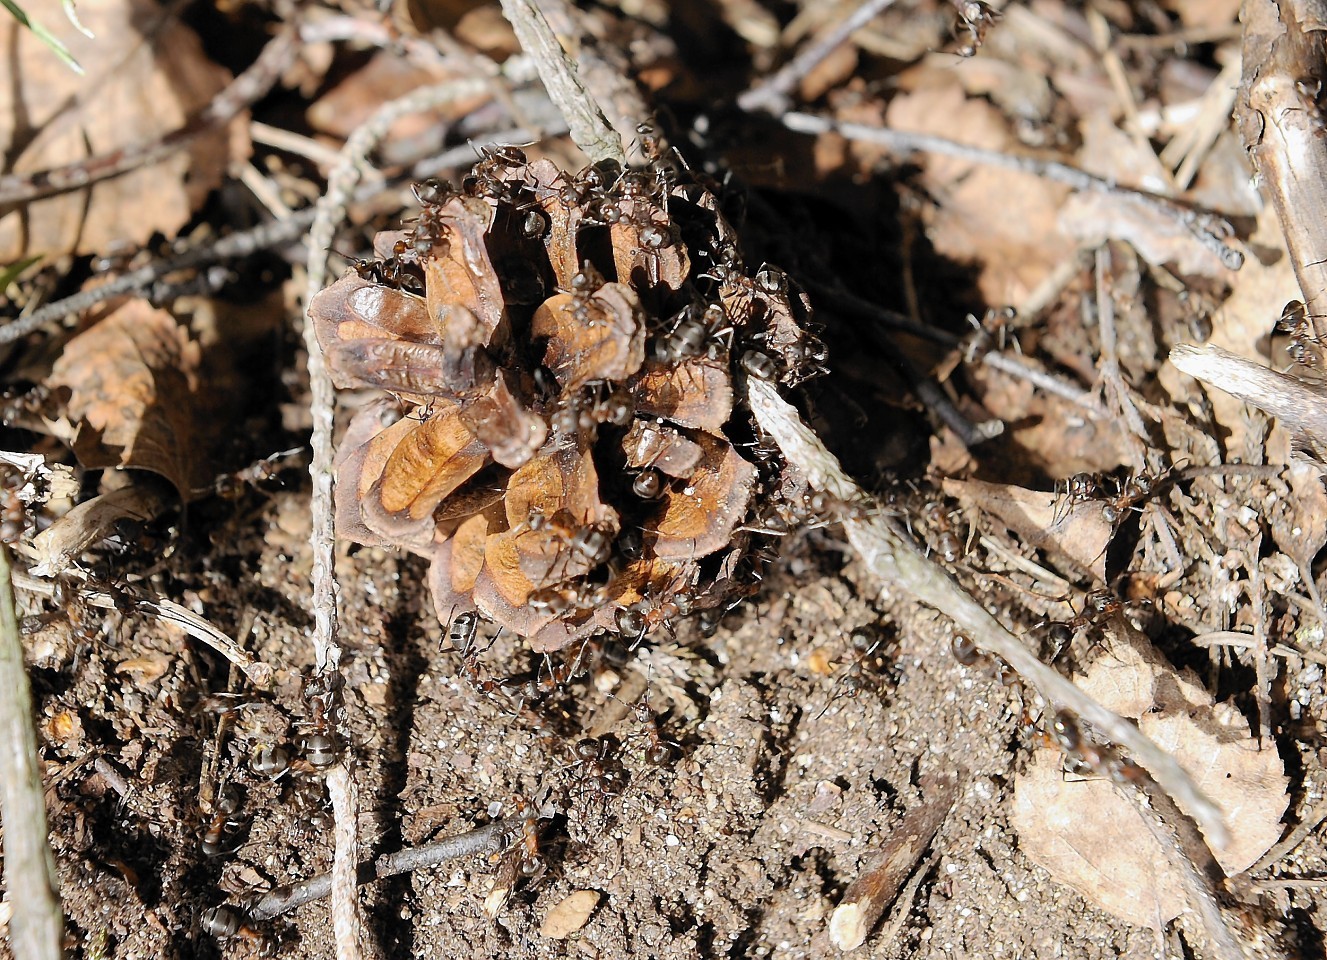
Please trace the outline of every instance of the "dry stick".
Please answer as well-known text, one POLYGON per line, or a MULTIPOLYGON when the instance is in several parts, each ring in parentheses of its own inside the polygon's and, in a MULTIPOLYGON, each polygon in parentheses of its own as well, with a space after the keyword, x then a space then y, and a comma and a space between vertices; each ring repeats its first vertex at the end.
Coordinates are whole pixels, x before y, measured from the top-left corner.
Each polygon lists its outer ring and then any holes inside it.
POLYGON ((1256 700, 1258 711, 1260 745, 1264 747, 1271 743, 1271 689, 1273 665, 1268 643, 1265 603, 1266 599, 1264 579, 1259 561, 1262 536, 1260 532, 1247 551, 1248 591, 1252 613, 1254 642, 1252 652, 1255 667, 1256 689, 1256 700))
POLYGON ((201 134, 229 122, 242 110, 266 95, 294 59, 297 31, 293 25, 287 25, 265 46, 253 63, 205 107, 178 129, 150 142, 136 144, 60 167, 29 173, 0 175, 0 209, 32 201, 63 192, 84 189, 92 184, 156 162, 180 150, 201 134))
POLYGON ((797 84, 861 28, 893 4, 894 0, 864 0, 841 21, 827 28, 775 74, 738 96, 736 105, 745 112, 762 111, 777 114, 787 109, 791 102, 789 95, 797 84))
MULTIPOLYGON (((304 327, 311 395, 312 433, 312 600, 314 619, 315 670, 320 673, 338 670, 340 654, 336 633, 336 603, 332 450, 334 392, 308 308, 326 281, 327 260, 337 226, 367 165, 367 158, 397 119, 463 98, 482 94, 487 85, 483 79, 459 80, 422 88, 382 106, 349 137, 342 150, 342 159, 329 175, 327 193, 320 199, 309 237, 304 327)), ((356 893, 358 852, 356 795, 348 775, 349 756, 326 774, 335 823, 332 881, 332 918, 339 960, 357 960, 361 956, 359 903, 356 893)))
POLYGON ((10 939, 15 956, 33 960, 58 960, 62 955, 63 923, 54 861, 47 840, 46 811, 32 717, 32 697, 26 673, 10 574, 10 552, 8 546, 0 543, 0 809, 3 825, 4 880, 12 906, 10 939))
POLYGON ((906 814, 899 828, 891 832, 881 851, 864 872, 850 884, 830 917, 829 938, 841 950, 852 950, 863 944, 895 897, 928 847, 954 802, 957 792, 956 780, 948 779, 935 784, 935 795, 924 798, 923 803, 906 814))
POLYGON ((1131 445, 1137 469, 1144 470, 1147 466, 1146 455, 1148 432, 1133 402, 1119 365, 1114 303, 1108 280, 1110 265, 1110 252, 1107 244, 1097 248, 1095 259, 1095 278, 1101 351, 1100 374, 1106 387, 1113 396, 1116 406, 1133 436, 1131 445))
POLYGON ((1327 206, 1327 129, 1317 103, 1317 88, 1325 73, 1320 29, 1313 4, 1299 0, 1244 0, 1241 17, 1245 25, 1242 58, 1242 77, 1235 110, 1244 142, 1279 216, 1296 276, 1316 337, 1327 336, 1327 206))
POLYGON ((558 106, 567 122, 573 141, 594 161, 611 158, 624 166, 627 161, 621 136, 616 132, 579 77, 576 66, 567 56, 553 31, 533 0, 501 0, 502 13, 510 23, 524 52, 538 63, 540 78, 554 103, 558 106))
POLYGON ((871 571, 884 581, 897 583, 917 599, 951 618, 978 647, 998 656, 1051 703, 1068 708, 1092 724, 1108 738, 1126 748, 1140 765, 1149 770, 1161 786, 1191 811, 1215 845, 1225 845, 1229 835, 1217 806, 1198 789, 1190 777, 1169 754, 1157 747, 1132 724, 1097 703, 1060 674, 1040 661, 1011 633, 942 569, 923 555, 894 521, 854 507, 868 502, 865 494, 843 471, 838 462, 772 384, 752 378, 747 381, 748 402, 760 426, 777 441, 786 459, 803 471, 811 485, 850 505, 842 521, 850 542, 871 571))
POLYGON ((1253 405, 1286 424, 1291 430, 1320 449, 1327 449, 1327 394, 1317 385, 1265 367, 1213 345, 1198 347, 1180 344, 1171 349, 1169 360, 1182 372, 1253 405))
MULTIPOLYGON (((379 856, 376 860, 358 865, 357 882, 363 884, 433 866, 453 859, 491 853, 501 848, 505 839, 518 825, 512 821, 496 821, 468 832, 390 854, 379 856)), ((328 896, 332 885, 331 874, 323 874, 294 886, 278 888, 266 894, 244 912, 247 919, 256 922, 271 919, 305 904, 328 896)))
MULTIPOLYGON (((114 278, 101 285, 45 305, 0 328, 0 344, 13 341, 29 334, 43 325, 83 311, 120 294, 144 293, 161 278, 178 271, 250 255, 261 250, 282 246, 304 235, 315 220, 317 205, 294 212, 288 220, 266 222, 248 230, 226 236, 207 246, 199 247, 167 260, 160 260, 114 278)), ((523 127, 475 138, 472 142, 420 161, 404 176, 388 184, 376 183, 355 190, 352 203, 365 202, 409 180, 433 175, 442 170, 464 165, 473 161, 476 149, 489 144, 523 143, 541 135, 554 136, 566 133, 565 127, 558 125, 541 131, 523 127)))
MULTIPOLYGON (((132 601, 136 609, 176 625, 188 635, 213 648, 238 668, 256 688, 266 690, 272 687, 274 671, 271 666, 259 660, 219 629, 202 617, 166 598, 141 594, 136 588, 124 587, 121 592, 132 601)), ((20 589, 48 597, 52 596, 55 588, 53 582, 16 571, 13 576, 13 584, 20 589)), ((118 609, 121 604, 109 593, 84 587, 79 589, 79 598, 92 606, 103 609, 118 609)))
POLYGON ((848 139, 869 143, 902 153, 923 152, 951 156, 977 163, 1015 170, 1066 184, 1077 190, 1106 193, 1128 199, 1150 208, 1178 221, 1206 248, 1212 251, 1227 268, 1234 270, 1242 266, 1245 255, 1224 242, 1222 236, 1230 233, 1229 224, 1213 214, 1199 211, 1168 198, 1121 185, 1061 162, 1021 156, 971 146, 933 135, 914 133, 839 121, 811 114, 792 112, 778 116, 779 122, 793 131, 813 135, 836 133, 848 139))

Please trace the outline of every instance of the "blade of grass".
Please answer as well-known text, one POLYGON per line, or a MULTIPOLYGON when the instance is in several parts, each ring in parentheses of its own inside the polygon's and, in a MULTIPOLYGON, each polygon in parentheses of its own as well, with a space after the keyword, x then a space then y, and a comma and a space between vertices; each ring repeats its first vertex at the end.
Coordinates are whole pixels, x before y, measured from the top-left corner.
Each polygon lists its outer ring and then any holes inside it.
MULTIPOLYGON (((83 75, 84 70, 61 40, 39 23, 31 19, 23 9, 13 0, 0 0, 0 5, 3 5, 20 24, 26 27, 45 44, 76 74, 83 75)), ((83 32, 87 32, 74 20, 75 25, 83 32)))

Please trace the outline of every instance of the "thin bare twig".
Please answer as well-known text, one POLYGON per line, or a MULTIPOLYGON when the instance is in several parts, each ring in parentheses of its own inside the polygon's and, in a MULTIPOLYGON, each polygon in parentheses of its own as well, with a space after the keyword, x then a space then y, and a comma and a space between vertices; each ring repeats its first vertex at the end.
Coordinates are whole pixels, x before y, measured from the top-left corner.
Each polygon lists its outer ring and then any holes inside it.
MULTIPOLYGON (((340 650, 337 638, 333 488, 333 413, 335 394, 307 307, 326 282, 327 261, 337 225, 343 220, 348 202, 368 166, 367 158, 397 119, 466 97, 481 95, 488 86, 483 79, 469 79, 420 88, 381 107, 349 137, 342 150, 342 159, 329 174, 327 191, 321 199, 309 234, 304 327, 311 395, 312 433, 312 603, 314 618, 313 640, 316 672, 323 674, 339 670, 340 650)), ((356 795, 344 760, 326 774, 333 807, 335 848, 332 913, 339 960, 358 960, 362 930, 355 888, 355 865, 358 855, 356 795)))
POLYGON ((844 952, 855 949, 863 944, 890 904, 894 902, 905 882, 928 847, 952 806, 957 793, 957 781, 949 779, 934 783, 934 795, 924 797, 920 805, 908 811, 898 829, 891 832, 868 868, 850 884, 831 916, 828 933, 833 944, 844 952))
MULTIPOLYGON (((157 261, 114 278, 100 285, 48 304, 0 328, 0 344, 19 339, 46 324, 84 311, 115 296, 138 293, 155 300, 161 299, 152 288, 162 278, 178 271, 251 255, 261 250, 281 247, 303 236, 313 223, 317 212, 316 205, 293 212, 288 220, 265 222, 248 230, 232 234, 169 259, 157 261)), ((360 186, 353 195, 351 203, 363 203, 405 183, 473 162, 476 149, 486 145, 528 142, 542 135, 555 136, 565 133, 565 127, 557 125, 542 131, 521 127, 473 138, 472 142, 422 159, 403 175, 388 182, 360 186)))
POLYGON ((35 960, 58 960, 62 955, 63 923, 54 862, 47 840, 46 810, 32 717, 32 698, 25 667, 11 580, 9 546, 0 543, 0 811, 3 815, 4 882, 13 908, 10 937, 15 956, 35 960))
POLYGON ((1320 450, 1327 450, 1327 394, 1317 385, 1268 368, 1210 344, 1199 347, 1182 344, 1171 349, 1170 360, 1180 371, 1257 407, 1282 421, 1294 432, 1320 450))
POLYGON ((1003 659, 1011 668, 1050 702, 1067 708, 1084 718, 1109 738, 1127 749, 1138 763, 1150 771, 1164 789, 1191 810, 1217 846, 1226 843, 1229 835, 1219 808, 1201 792, 1175 759, 1139 732, 1137 727, 1097 703, 1055 670, 1045 665, 940 567, 922 554, 896 523, 862 508, 868 501, 860 487, 844 473, 836 459, 771 384, 752 378, 747 381, 747 397, 757 421, 778 443, 786 459, 802 470, 812 485, 849 505, 842 519, 849 541, 870 570, 884 581, 896 583, 919 600, 951 618, 978 647, 1003 659))
POLYGON ((1016 170, 1066 184, 1077 190, 1106 193, 1128 199, 1160 212, 1180 223, 1206 248, 1213 252, 1227 268, 1234 270, 1242 267, 1244 255, 1221 239, 1231 232, 1228 223, 1213 214, 1196 210, 1168 198, 1124 186, 1061 162, 1015 155, 971 146, 941 137, 839 121, 811 114, 791 112, 779 116, 778 120, 791 130, 812 135, 834 132, 848 139, 871 143, 900 153, 924 152, 956 157, 976 163, 1016 170))
POLYGON ((789 95, 796 85, 862 27, 892 5, 895 0, 864 0, 839 22, 828 27, 777 72, 737 97, 737 106, 745 112, 762 111, 777 114, 789 108, 791 101, 789 95))
POLYGON ((10 207, 68 191, 85 189, 92 184, 156 162, 180 150, 201 134, 225 124, 268 92, 293 60, 297 47, 297 31, 292 23, 283 27, 266 45, 252 64, 200 111, 177 129, 151 142, 136 144, 59 167, 35 172, 0 176, 0 208, 10 207))
POLYGON ((503 14, 511 24, 523 51, 538 63, 540 78, 554 103, 558 106, 568 124, 572 138, 593 162, 610 158, 625 166, 627 160, 622 138, 607 119, 603 110, 579 77, 576 65, 566 54, 543 14, 532 0, 501 0, 503 14))
MULTIPOLYGON (((357 868, 356 879, 361 884, 423 869, 451 860, 495 852, 501 848, 505 840, 518 825, 515 821, 503 820, 491 823, 462 834, 445 838, 394 853, 381 855, 374 861, 361 863, 357 868)), ((266 894, 246 911, 246 917, 255 922, 271 919, 305 904, 328 896, 332 886, 332 875, 328 872, 291 887, 280 887, 266 894)))
MULTIPOLYGON (((207 620, 184 607, 164 597, 143 594, 135 587, 126 586, 121 589, 122 595, 134 604, 135 609, 177 625, 188 635, 210 646, 237 667, 257 689, 266 690, 271 688, 274 672, 271 666, 259 660, 207 620)), ((48 597, 54 594, 54 582, 16 571, 12 578, 17 588, 48 597)), ((81 587, 78 592, 80 599, 92 606, 103 609, 117 609, 124 603, 109 593, 89 587, 81 587)))

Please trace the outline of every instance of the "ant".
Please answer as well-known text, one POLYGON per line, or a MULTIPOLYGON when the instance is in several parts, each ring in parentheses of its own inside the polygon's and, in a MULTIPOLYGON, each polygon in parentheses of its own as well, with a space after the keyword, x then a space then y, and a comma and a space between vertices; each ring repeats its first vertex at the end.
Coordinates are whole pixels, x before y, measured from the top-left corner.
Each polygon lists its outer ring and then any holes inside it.
POLYGON ((1018 676, 1010 667, 999 658, 982 653, 973 641, 964 634, 955 634, 951 641, 950 652, 961 665, 967 667, 981 667, 985 673, 1004 687, 1014 686, 1018 681, 1018 676))
POLYGON ((247 917, 241 912, 227 905, 219 905, 206 909, 200 917, 200 924, 208 934, 219 940, 243 939, 266 946, 267 941, 264 936, 249 925, 247 917))
POLYGON ((540 586, 566 579, 572 561, 589 571, 611 558, 614 535, 611 525, 603 521, 595 521, 579 524, 569 510, 561 507, 550 516, 533 509, 525 524, 529 533, 544 534, 545 540, 560 541, 561 550, 557 550, 550 559, 548 568, 540 579, 540 586))
POLYGON ((1313 330, 1312 319, 1305 304, 1298 300, 1292 300, 1286 304, 1275 326, 1275 330, 1289 335, 1290 341, 1287 351, 1295 363, 1312 368, 1320 364, 1319 340, 1313 330))
POLYGON ((226 851, 225 845, 228 837, 233 836, 243 825, 243 821, 236 817, 243 801, 243 794, 240 787, 227 781, 220 786, 213 804, 213 815, 204 827, 200 847, 206 857, 215 857, 226 851))
POLYGON ((930 500, 922 507, 922 517, 929 528, 928 542, 946 563, 955 563, 967 553, 967 545, 965 539, 959 535, 954 526, 952 513, 940 500, 930 500))
POLYGON ((334 704, 338 674, 329 673, 305 679, 304 697, 308 710, 308 718, 298 724, 302 731, 298 746, 303 757, 315 771, 322 771, 336 763, 341 753, 335 730, 337 709, 334 704))
POLYGON ((728 323, 724 307, 718 303, 711 303, 698 312, 696 305, 686 306, 678 315, 671 331, 656 346, 658 359, 665 362, 676 362, 708 353, 715 359, 716 348, 721 347, 726 351, 731 351, 734 328, 728 323))
MULTIPOLYGON (((506 694, 506 681, 494 679, 481 673, 480 657, 484 651, 477 649, 476 638, 480 614, 474 611, 465 611, 453 615, 448 624, 447 632, 451 648, 461 655, 461 671, 472 688, 496 704, 498 692, 506 694)), ((484 649, 488 649, 497 640, 495 636, 484 649)))
POLYGON ((607 734, 599 738, 585 737, 577 741, 573 748, 575 760, 573 767, 579 769, 580 774, 577 780, 583 791, 599 799, 607 800, 620 796, 626 784, 627 775, 620 759, 620 743, 611 735, 607 734))
MULTIPOLYGON (((873 637, 861 631, 852 633, 850 640, 851 647, 857 654, 841 676, 836 682, 836 686, 841 686, 841 691, 830 698, 816 718, 822 717, 840 696, 855 700, 869 685, 864 664, 871 659, 884 640, 882 636, 873 637)), ((880 666, 879 658, 876 658, 876 668, 880 666)))
POLYGON ((1118 784, 1138 784, 1146 781, 1147 773, 1131 759, 1121 756, 1114 747, 1093 742, 1084 736, 1075 715, 1066 709, 1059 709, 1051 722, 1049 740, 1064 752, 1071 772, 1082 774, 1091 773, 1106 777, 1118 784))
POLYGON ((1108 590, 1098 589, 1089 592, 1085 597, 1083 607, 1079 613, 1065 621, 1052 621, 1046 624, 1048 638, 1054 646, 1055 656, 1071 641, 1076 633, 1083 628, 1102 624, 1123 609, 1125 603, 1108 590))
POLYGON ((955 33, 963 31, 967 34, 967 38, 961 42, 956 51, 960 57, 967 58, 974 56, 984 41, 986 33, 993 24, 1003 15, 983 0, 954 0, 956 11, 955 33))

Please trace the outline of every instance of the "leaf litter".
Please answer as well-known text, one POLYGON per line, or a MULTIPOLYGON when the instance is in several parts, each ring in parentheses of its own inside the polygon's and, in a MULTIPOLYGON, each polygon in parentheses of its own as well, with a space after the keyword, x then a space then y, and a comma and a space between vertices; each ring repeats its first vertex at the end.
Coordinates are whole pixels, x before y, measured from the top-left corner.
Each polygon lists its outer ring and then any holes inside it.
MULTIPOLYGON (((5 419, 19 445, 82 478, 80 498, 46 495, 30 468, 19 550, 49 582, 23 594, 70 929, 88 954, 238 955, 264 941, 281 956, 325 955, 332 938, 319 904, 249 929, 244 904, 323 870, 330 828, 312 738, 331 726, 359 752, 364 833, 381 849, 420 846, 502 816, 521 822, 491 857, 368 888, 371 933, 405 956, 442 949, 505 957, 520 942, 534 955, 808 956, 830 951, 834 910, 872 885, 893 830, 925 818, 928 836, 867 912, 881 932, 853 931, 863 955, 1153 955, 1156 931, 1205 956, 1192 895, 1138 804, 1143 773, 1085 726, 1072 750, 1054 736, 1062 713, 894 586, 878 587, 845 552, 836 520, 868 508, 897 517, 923 549, 1057 668, 1172 752, 1225 813, 1233 842, 1212 850, 1247 921, 1275 950, 1321 936, 1308 892, 1325 854, 1312 830, 1287 851, 1276 846, 1294 822, 1309 823, 1321 776, 1323 489, 1320 468, 1284 426, 1179 372, 1169 349, 1206 339, 1262 366, 1287 367, 1314 338, 1281 310, 1301 293, 1277 216, 1255 207, 1238 132, 1224 122, 1240 28, 1232 5, 1174 4, 1155 10, 899 5, 851 35, 794 86, 795 108, 977 150, 904 152, 826 131, 812 143, 756 116, 726 160, 752 194, 727 185, 720 137, 683 163, 597 173, 563 141, 470 150, 448 169, 451 188, 409 168, 469 136, 501 131, 503 112, 552 117, 543 96, 483 58, 513 53, 512 31, 478 8, 411 12, 456 31, 438 46, 407 23, 319 9, 299 63, 255 113, 253 164, 243 117, 153 167, 26 205, 0 221, 12 251, 84 256, 15 275, 12 307, 93 288, 87 257, 189 230, 191 244, 316 197, 332 150, 389 96, 484 63, 501 90, 396 126, 376 161, 394 188, 353 211, 338 247, 358 258, 313 310, 341 394, 338 503, 345 688, 344 715, 316 720, 306 685, 307 494, 296 455, 304 441, 302 358, 284 329, 258 348, 226 320, 258 293, 278 303, 290 272, 281 258, 236 260, 83 318, 74 336, 21 342, 8 368, 5 419), (880 499, 874 507, 818 500, 747 418, 746 378, 772 376, 880 499), (1125 190, 1075 190, 1032 168, 994 166, 983 153, 1052 156, 1132 188, 1196 198, 1230 216, 1246 262, 1235 272, 1192 223, 1125 190), (818 285, 841 283, 893 312, 887 339, 843 321, 818 285), (154 614, 169 602, 192 617, 190 637, 239 646, 215 655, 154 614), (233 675, 223 658, 267 668, 271 691, 233 675), (325 38, 350 28, 381 51, 366 56, 325 38), (957 779, 952 810, 932 810, 935 777, 957 779), (977 444, 963 422, 1002 421, 1005 433, 977 444), (200 329, 197 278, 219 326, 200 329), (248 168, 217 192, 228 159, 248 168)), ((147 36, 111 7, 90 27, 123 43, 72 47, 104 89, 50 77, 18 38, 31 132, 9 132, 18 176, 170 133, 227 84, 188 26, 168 16, 147 36), (100 109, 123 83, 151 103, 100 109), (46 94, 73 104, 53 117, 46 94)), ((670 113, 711 109, 716 63, 743 63, 750 86, 837 25, 822 9, 723 3, 678 34, 661 6, 641 3, 633 20, 607 8, 584 12, 584 63, 618 47, 670 113)), ((662 130, 631 130, 642 150, 662 130)))

